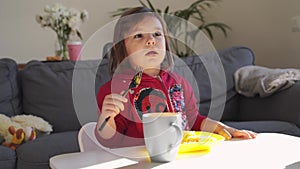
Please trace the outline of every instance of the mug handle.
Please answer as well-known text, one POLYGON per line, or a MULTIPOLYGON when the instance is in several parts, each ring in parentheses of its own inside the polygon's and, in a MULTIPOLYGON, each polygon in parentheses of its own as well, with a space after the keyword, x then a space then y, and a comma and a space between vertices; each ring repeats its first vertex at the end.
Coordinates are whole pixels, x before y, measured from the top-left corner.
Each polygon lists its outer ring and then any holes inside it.
POLYGON ((181 143, 183 135, 183 131, 182 130, 176 123, 173 122, 169 124, 173 127, 175 127, 175 128, 177 132, 177 135, 180 136, 176 138, 178 138, 176 144, 172 144, 171 143, 170 148, 176 147, 181 143))

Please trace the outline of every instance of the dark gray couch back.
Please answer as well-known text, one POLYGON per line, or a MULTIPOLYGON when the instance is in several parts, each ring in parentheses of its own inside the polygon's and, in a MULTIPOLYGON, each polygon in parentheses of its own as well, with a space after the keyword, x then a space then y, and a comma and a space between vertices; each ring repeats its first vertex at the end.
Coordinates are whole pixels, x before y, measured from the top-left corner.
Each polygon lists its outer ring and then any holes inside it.
POLYGON ((17 81, 17 64, 14 60, 7 58, 4 58, 0 59, 0 113, 8 116, 12 116, 20 114, 22 111, 19 87, 17 81))
MULTIPOLYGON (((217 105, 211 106, 211 85, 209 79, 214 77, 209 77, 206 66, 203 62, 199 56, 192 56, 181 58, 188 66, 193 73, 196 83, 196 85, 189 80, 192 85, 197 87, 195 88, 200 92, 198 97, 196 93, 196 96, 198 100, 199 110, 200 114, 207 116, 211 108, 211 112, 215 112, 222 111, 223 115, 221 114, 222 120, 229 120, 236 119, 239 107, 238 106, 238 97, 239 97, 235 91, 234 84, 234 79, 233 75, 235 71, 239 68, 243 66, 254 64, 254 55, 250 48, 235 46, 237 47, 232 47, 227 49, 218 51, 218 54, 223 66, 225 74, 226 80, 226 93, 222 93, 226 96, 226 103, 224 111, 219 109, 225 105, 217 105)), ((179 68, 175 66, 175 72, 179 68)), ((189 77, 189 75, 182 75, 185 77, 189 77)), ((219 118, 215 120, 220 120, 219 118)))
MULTIPOLYGON (((72 96, 73 72, 79 72, 84 76, 79 83, 86 86, 81 87, 79 90, 86 90, 91 87, 86 84, 95 86, 94 94, 97 93, 97 89, 110 78, 108 73, 107 60, 103 59, 98 69, 97 61, 81 61, 76 63, 71 61, 51 62, 30 61, 22 71, 21 70, 23 97, 24 114, 32 114, 43 118, 53 125, 54 131, 57 132, 72 130, 78 130, 81 126, 76 113, 72 96), (93 81, 85 82, 91 77, 97 78, 90 84, 93 81)), ((89 107, 82 107, 88 112, 89 107)), ((96 110, 93 114, 97 114, 96 110)), ((85 113, 84 111, 79 113, 85 113)), ((83 102, 87 100, 82 100, 83 102)))

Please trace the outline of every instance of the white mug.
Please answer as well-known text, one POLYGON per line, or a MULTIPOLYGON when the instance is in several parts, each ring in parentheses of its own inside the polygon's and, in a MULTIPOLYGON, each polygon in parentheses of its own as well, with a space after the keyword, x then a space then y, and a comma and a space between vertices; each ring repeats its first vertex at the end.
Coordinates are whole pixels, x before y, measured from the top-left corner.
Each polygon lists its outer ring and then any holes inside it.
POLYGON ((143 126, 144 136, 146 148, 150 157, 152 162, 167 162, 175 160, 178 153, 178 149, 180 145, 182 139, 183 133, 181 125, 182 120, 180 114, 176 113, 168 112, 162 112, 158 113, 154 112, 156 113, 151 113, 143 114, 142 120, 143 122, 143 126))

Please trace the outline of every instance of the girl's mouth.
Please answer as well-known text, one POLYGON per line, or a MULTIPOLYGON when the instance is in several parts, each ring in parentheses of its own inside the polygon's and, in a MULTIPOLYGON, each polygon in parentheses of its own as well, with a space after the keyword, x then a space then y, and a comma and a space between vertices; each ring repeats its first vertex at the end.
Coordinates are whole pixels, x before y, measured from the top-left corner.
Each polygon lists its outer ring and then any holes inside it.
POLYGON ((154 55, 159 54, 155 51, 150 51, 145 54, 147 55, 154 55))

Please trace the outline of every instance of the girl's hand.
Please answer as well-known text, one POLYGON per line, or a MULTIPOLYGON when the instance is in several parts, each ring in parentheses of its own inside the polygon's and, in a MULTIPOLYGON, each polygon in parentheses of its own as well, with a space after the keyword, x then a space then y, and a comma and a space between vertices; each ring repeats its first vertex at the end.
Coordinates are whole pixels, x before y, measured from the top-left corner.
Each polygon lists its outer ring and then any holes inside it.
POLYGON ((256 138, 256 134, 257 135, 255 132, 247 130, 240 130, 227 126, 220 124, 219 124, 215 131, 216 134, 219 134, 225 137, 226 140, 230 140, 232 138, 251 139, 256 138))
POLYGON ((110 95, 106 95, 103 101, 101 113, 102 118, 106 118, 109 117, 113 118, 114 117, 122 111, 124 110, 124 105, 123 103, 127 102, 127 99, 121 95, 119 94, 108 94, 110 95))
POLYGON ((114 117, 124 110, 124 102, 127 102, 127 99, 121 95, 119 94, 109 94, 111 95, 106 95, 103 101, 102 107, 101 114, 99 117, 96 128, 99 129, 100 127, 106 119, 106 118, 110 117, 107 123, 101 131, 101 133, 98 129, 98 133, 102 138, 107 139, 111 138, 116 132, 116 125, 114 119, 114 117))
POLYGON ((207 118, 202 122, 200 130, 204 131, 211 132, 224 136, 226 140, 230 140, 232 138, 236 138, 249 139, 256 138, 257 133, 247 130, 240 130, 230 127, 226 125, 221 122, 210 119, 211 118, 207 118))

